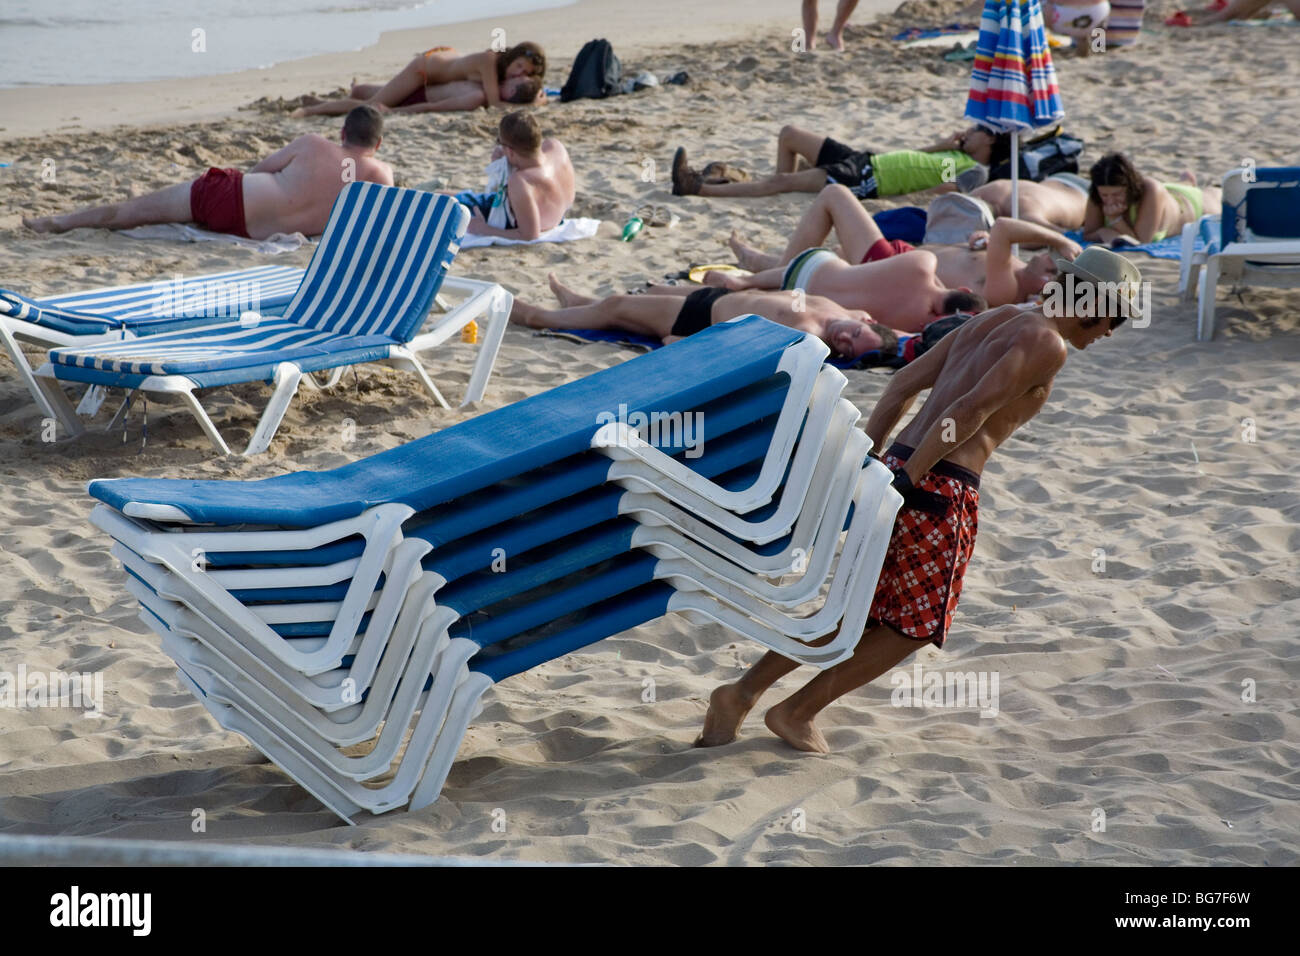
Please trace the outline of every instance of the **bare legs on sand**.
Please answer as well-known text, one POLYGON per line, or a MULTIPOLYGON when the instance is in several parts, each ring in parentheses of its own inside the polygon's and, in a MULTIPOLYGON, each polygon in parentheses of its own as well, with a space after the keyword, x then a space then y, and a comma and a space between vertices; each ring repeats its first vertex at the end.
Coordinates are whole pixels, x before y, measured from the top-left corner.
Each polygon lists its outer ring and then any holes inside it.
MULTIPOLYGON (((843 31, 850 17, 858 4, 858 0, 839 0, 831 29, 827 34, 828 46, 837 51, 843 51, 843 31)), ((816 48, 816 33, 818 21, 818 0, 802 0, 802 19, 805 35, 806 49, 810 51, 816 48)))
MULTIPOLYGON (((814 721, 824 708, 845 694, 867 684, 895 666, 921 646, 922 642, 906 638, 882 624, 865 633, 851 658, 821 672, 799 690, 767 711, 764 721, 769 729, 796 749, 817 753, 830 753, 830 748, 814 721)), ((770 650, 735 683, 721 685, 712 693, 703 728, 695 746, 716 746, 734 741, 746 716, 765 691, 777 681, 797 668, 798 664, 770 650)))
POLYGON ((62 233, 74 228, 87 227, 120 230, 148 224, 179 222, 191 222, 190 193, 193 182, 185 182, 142 196, 121 202, 88 208, 61 215, 45 217, 28 217, 23 219, 24 225, 39 233, 62 233))

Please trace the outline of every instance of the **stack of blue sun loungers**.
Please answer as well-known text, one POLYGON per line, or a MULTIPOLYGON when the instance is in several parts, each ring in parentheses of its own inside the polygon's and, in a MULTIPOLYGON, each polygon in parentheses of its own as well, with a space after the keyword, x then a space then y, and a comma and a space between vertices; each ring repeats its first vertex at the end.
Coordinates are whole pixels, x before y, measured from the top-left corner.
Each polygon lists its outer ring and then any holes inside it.
POLYGON ((820 341, 751 315, 403 446, 328 472, 304 472, 251 482, 124 479, 92 481, 93 523, 113 536, 143 620, 158 633, 184 681, 223 726, 242 735, 343 819, 434 802, 486 690, 500 680, 674 611, 725 626, 793 659, 825 668, 850 656, 862 631, 900 500, 885 466, 866 456, 871 446, 820 341))

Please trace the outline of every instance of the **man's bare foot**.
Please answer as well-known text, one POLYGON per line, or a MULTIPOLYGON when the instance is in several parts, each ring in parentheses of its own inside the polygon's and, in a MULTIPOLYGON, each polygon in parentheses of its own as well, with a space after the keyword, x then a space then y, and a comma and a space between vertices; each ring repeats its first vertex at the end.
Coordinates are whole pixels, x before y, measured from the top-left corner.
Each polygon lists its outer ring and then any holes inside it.
POLYGON ((687 162, 686 150, 680 146, 674 154, 671 171, 673 186, 672 191, 674 195, 695 195, 699 194, 701 182, 699 174, 691 170, 687 162))
POLYGON ((67 230, 58 221, 59 217, 25 217, 22 221, 26 227, 37 233, 44 234, 62 233, 67 230))
POLYGON ((701 734, 695 741, 695 747, 711 747, 726 744, 736 739, 741 725, 753 705, 753 700, 748 698, 741 692, 736 684, 723 684, 713 691, 701 734))
POLYGON ((301 106, 290 112, 290 118, 303 118, 309 115, 306 111, 306 108, 301 106))
POLYGON ((799 720, 791 715, 792 708, 788 699, 780 703, 768 710, 765 716, 765 724, 772 732, 792 746, 802 751, 824 754, 830 753, 830 748, 823 735, 811 720, 799 720))
POLYGON ((568 307, 591 304, 597 300, 593 297, 582 295, 562 284, 554 272, 548 274, 548 284, 562 307, 568 307))
POLYGON ((834 50, 838 52, 842 52, 844 48, 842 33, 834 33, 828 32, 827 37, 828 45, 834 50))
POLYGON ((740 279, 725 272, 710 270, 704 274, 701 280, 702 284, 711 287, 724 289, 730 291, 742 291, 745 287, 740 279))
POLYGON ((775 265, 774 257, 744 242, 737 231, 733 230, 729 239, 728 244, 737 260, 737 264, 742 268, 752 272, 758 272, 775 265))

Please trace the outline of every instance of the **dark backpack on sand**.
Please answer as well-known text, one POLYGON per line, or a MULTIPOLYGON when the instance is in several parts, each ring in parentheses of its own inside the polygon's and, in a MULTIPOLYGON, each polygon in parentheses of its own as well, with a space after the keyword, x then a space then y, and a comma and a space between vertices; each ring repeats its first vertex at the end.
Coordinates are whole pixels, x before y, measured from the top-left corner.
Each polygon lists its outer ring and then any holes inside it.
POLYGON ((570 75, 562 88, 560 98, 563 103, 582 98, 602 98, 619 93, 622 80, 622 66, 610 43, 602 38, 586 42, 575 59, 570 75))
MULTIPOLYGON (((1020 148, 1020 178, 1039 182, 1054 174, 1064 172, 1079 173, 1078 157, 1085 145, 1082 140, 1061 132, 1059 126, 1055 132, 1027 142, 1022 141, 1020 148)), ((1005 179, 1011 177, 1011 165, 1008 159, 990 170, 989 179, 1005 179)))

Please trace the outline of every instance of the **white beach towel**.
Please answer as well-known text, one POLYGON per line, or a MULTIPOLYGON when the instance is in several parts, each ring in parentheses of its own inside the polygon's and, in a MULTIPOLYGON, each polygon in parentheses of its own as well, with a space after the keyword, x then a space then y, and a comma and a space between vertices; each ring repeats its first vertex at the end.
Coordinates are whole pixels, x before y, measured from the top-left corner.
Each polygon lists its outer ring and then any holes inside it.
MULTIPOLYGON (((122 231, 123 235, 138 239, 160 239, 190 242, 226 242, 272 255, 293 251, 313 241, 301 233, 275 234, 264 240, 255 240, 206 230, 190 224, 171 223, 144 226, 122 231)), ((601 219, 577 218, 564 221, 535 240, 525 240, 466 234, 460 246, 464 249, 500 245, 511 245, 548 242, 563 242, 591 238, 597 234, 601 219)))
POLYGON ((481 235, 466 234, 461 241, 461 248, 466 249, 498 245, 512 245, 551 242, 564 242, 592 238, 597 232, 602 220, 587 218, 577 218, 563 220, 559 225, 544 233, 535 240, 524 240, 481 235))
POLYGON ((257 240, 206 230, 192 224, 168 223, 142 226, 122 231, 123 235, 138 239, 160 239, 190 242, 224 242, 255 250, 271 256, 296 250, 311 241, 303 233, 282 234, 276 233, 264 240, 257 240))

